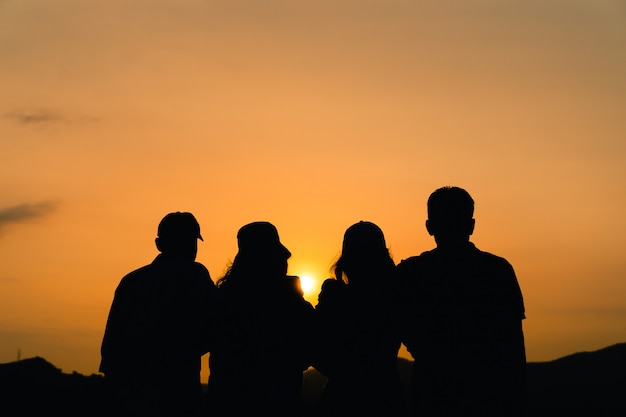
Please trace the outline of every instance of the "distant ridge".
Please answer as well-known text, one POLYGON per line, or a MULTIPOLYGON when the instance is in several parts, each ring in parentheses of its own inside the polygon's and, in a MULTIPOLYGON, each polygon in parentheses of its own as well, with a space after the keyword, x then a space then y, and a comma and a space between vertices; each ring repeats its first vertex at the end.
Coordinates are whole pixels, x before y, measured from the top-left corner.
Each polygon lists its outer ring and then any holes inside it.
POLYGON ((56 378, 60 376, 62 372, 61 370, 55 367, 44 359, 38 356, 31 358, 25 359, 15 362, 4 364, 0 364, 0 373, 1 377, 14 378, 17 380, 32 380, 36 379, 43 380, 47 380, 56 378))
POLYGON ((66 374, 41 357, 35 357, 0 365, 0 415, 27 416, 31 417, 57 415, 68 417, 88 416, 95 417, 103 417, 109 415, 105 398, 104 378, 100 375, 85 376, 78 373, 66 374))
POLYGON ((580 352, 547 362, 528 362, 528 383, 530 399, 530 417, 559 416, 576 417, 580 416, 599 417, 626 417, 626 343, 620 343, 590 352, 580 352))
MULTIPOLYGON (((529 409, 526 417, 626 417, 626 343, 619 343, 595 351, 575 353, 549 362, 528 362, 529 409)), ((101 417, 108 416, 104 382, 104 378, 97 374, 85 376, 75 372, 67 375, 40 356, 0 365, 0 415, 23 415, 31 417, 54 415, 69 417, 80 416, 101 417)), ((319 397, 325 380, 322 374, 311 368, 304 374, 304 389, 305 401, 311 410, 319 397)), ((399 358, 398 363, 401 376, 407 386, 413 361, 399 358)))
MULTIPOLYGON (((595 351, 577 353, 546 362, 529 362, 527 368, 529 403, 527 417, 626 417, 626 343, 619 343, 595 351)), ((309 404, 313 403, 319 398, 325 379, 322 374, 311 368, 305 374, 305 399, 309 404)), ((406 387, 408 387, 412 361, 399 358, 398 363, 399 370, 406 387)))

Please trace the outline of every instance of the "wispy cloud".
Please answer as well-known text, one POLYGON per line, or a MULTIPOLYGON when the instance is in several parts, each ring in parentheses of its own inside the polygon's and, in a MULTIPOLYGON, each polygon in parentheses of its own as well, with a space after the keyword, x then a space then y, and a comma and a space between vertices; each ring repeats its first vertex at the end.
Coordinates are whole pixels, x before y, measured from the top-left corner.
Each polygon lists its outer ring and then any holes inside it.
POLYGON ((5 118, 12 120, 17 123, 25 125, 39 125, 63 121, 63 117, 56 113, 46 110, 27 111, 23 110, 15 110, 4 114, 5 118))
POLYGON ((0 208, 0 231, 7 226, 11 224, 31 221, 45 216, 57 209, 58 203, 50 201, 42 201, 44 202, 32 203, 26 203, 10 207, 0 208))
POLYGON ((100 118, 88 115, 75 114, 69 115, 43 109, 38 110, 15 110, 3 113, 1 117, 21 126, 48 126, 60 124, 64 125, 87 124, 98 122, 100 118))

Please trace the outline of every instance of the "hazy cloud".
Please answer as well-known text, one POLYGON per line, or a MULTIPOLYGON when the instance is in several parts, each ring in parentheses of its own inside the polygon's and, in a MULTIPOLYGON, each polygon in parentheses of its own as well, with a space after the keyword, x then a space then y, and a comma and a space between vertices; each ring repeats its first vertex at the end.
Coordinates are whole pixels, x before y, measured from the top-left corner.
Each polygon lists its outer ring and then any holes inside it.
POLYGON ((27 203, 5 208, 0 208, 0 231, 6 226, 15 223, 22 222, 26 222, 43 217, 55 210, 58 204, 51 201, 42 201, 44 202, 32 203, 27 203))
POLYGON ((37 125, 58 122, 64 120, 59 114, 49 111, 45 110, 29 111, 20 110, 16 110, 4 114, 4 118, 5 117, 16 122, 20 124, 29 125, 35 124, 37 125))
POLYGON ((0 284, 9 283, 14 283, 19 281, 14 277, 0 277, 0 284))
POLYGON ((46 126, 62 124, 64 125, 87 124, 97 122, 101 119, 97 117, 85 115, 67 115, 47 110, 33 110, 29 111, 23 110, 16 110, 4 113, 2 117, 22 126, 46 126))

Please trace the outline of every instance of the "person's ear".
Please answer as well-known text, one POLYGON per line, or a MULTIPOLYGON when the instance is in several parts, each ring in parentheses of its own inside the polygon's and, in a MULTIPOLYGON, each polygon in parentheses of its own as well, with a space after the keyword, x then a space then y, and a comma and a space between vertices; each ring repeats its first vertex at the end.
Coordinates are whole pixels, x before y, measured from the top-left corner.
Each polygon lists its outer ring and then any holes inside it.
POLYGON ((161 252, 162 252, 161 242, 159 238, 157 238, 159 237, 155 238, 155 244, 157 249, 161 252))
POLYGON ((429 235, 433 236, 434 234, 434 227, 433 223, 429 220, 426 220, 425 223, 426 228, 429 234, 429 235))

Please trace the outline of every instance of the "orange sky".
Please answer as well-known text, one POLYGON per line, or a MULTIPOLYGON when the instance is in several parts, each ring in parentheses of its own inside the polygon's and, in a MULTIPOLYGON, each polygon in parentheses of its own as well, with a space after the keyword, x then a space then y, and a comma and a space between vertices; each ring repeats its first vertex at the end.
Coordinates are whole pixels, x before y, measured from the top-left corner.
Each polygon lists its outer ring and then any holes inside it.
POLYGON ((382 227, 396 262, 434 246, 424 227, 428 193, 445 184, 465 187, 476 200, 476 231, 473 239, 479 248, 504 256, 514 265, 525 297, 528 318, 524 324, 528 359, 542 361, 626 341, 626 7, 618 0, 411 1, 389 0, 306 1, 96 0, 8 0, 0 5, 0 363, 40 355, 67 372, 96 373, 100 342, 113 291, 124 273, 150 262, 157 253, 153 243, 158 222, 169 211, 192 211, 200 221, 204 237, 197 256, 217 280, 236 251, 236 232, 241 225, 254 220, 273 221, 292 254, 290 273, 314 275, 319 284, 307 297, 314 303, 321 282, 340 248, 343 230, 360 219, 372 221, 382 227))

